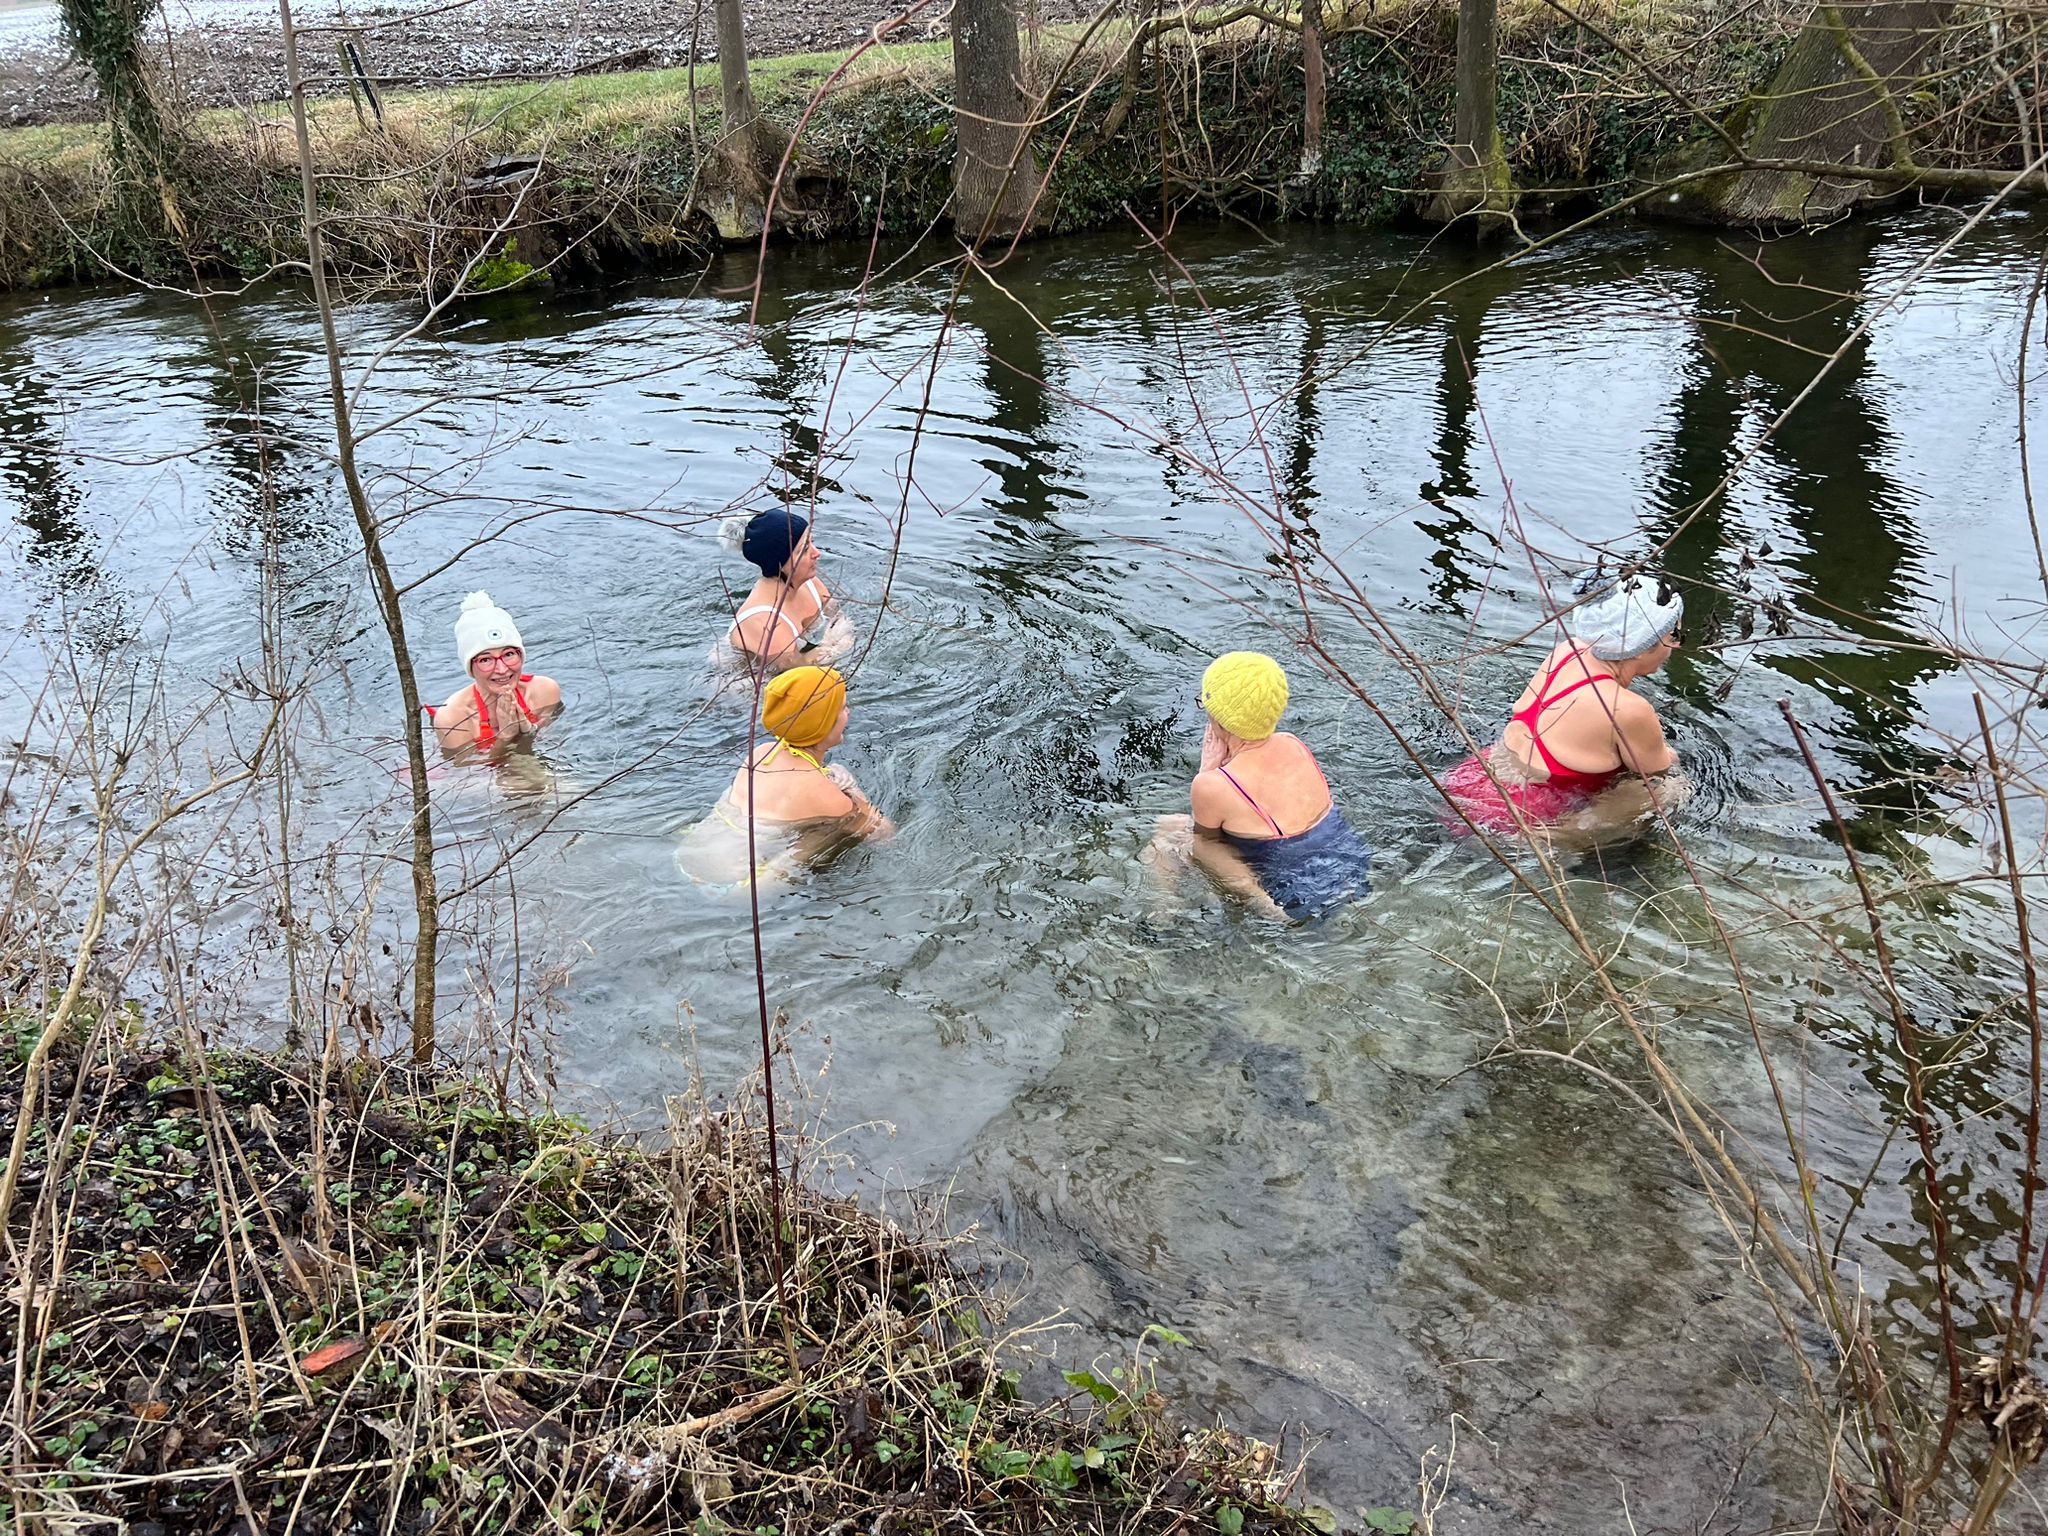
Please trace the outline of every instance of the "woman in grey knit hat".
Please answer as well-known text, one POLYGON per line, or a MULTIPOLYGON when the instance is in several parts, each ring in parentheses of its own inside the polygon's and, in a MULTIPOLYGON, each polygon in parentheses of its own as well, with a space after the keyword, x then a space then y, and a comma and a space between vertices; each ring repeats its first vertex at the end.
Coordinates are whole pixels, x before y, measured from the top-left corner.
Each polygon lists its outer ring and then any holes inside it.
POLYGON ((1566 615, 1567 639, 1553 649, 1523 691, 1498 742, 1483 754, 1466 759, 1444 777, 1444 787, 1455 806, 1486 830, 1508 832, 1575 821, 1588 833, 1633 820, 1649 808, 1640 786, 1678 765, 1653 705, 1633 690, 1634 683, 1658 670, 1681 644, 1682 600, 1645 575, 1622 576, 1566 615))

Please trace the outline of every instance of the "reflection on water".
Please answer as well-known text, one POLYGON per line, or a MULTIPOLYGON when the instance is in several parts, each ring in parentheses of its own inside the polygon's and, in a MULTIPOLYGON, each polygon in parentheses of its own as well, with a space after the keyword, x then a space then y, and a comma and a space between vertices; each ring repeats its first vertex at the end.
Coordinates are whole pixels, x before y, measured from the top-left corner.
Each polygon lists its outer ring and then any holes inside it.
POLYGON ((15 326, 0 328, 0 368, 4 368, 10 385, 0 400, 0 478, 6 483, 14 520, 23 536, 14 543, 33 565, 49 573, 60 587, 91 579, 94 563, 79 515, 82 491, 74 481, 64 442, 62 409, 34 358, 33 347, 15 326))
MULTIPOLYGON (((1487 736, 1526 677, 1542 606, 1523 538, 1544 570, 1659 542, 1722 650, 1688 649, 1652 687, 1704 792, 1684 816, 1712 914, 1677 856, 1655 844, 1579 860, 1564 897, 1621 984, 1645 998, 1677 1070, 1754 1147, 1769 1148, 1776 1118, 1713 924, 1728 923, 1827 1188, 1847 1192, 1880 1167, 1850 1259, 1867 1266, 1900 1351, 1929 1347, 1910 1158, 1888 1134, 1904 1090, 1885 1021, 1786 912, 1822 909, 1844 954, 1856 952, 1853 894, 1775 705, 1792 698, 1883 871, 1958 874, 1978 856, 1919 781, 1974 718, 1934 656, 1890 642, 1970 611, 2010 621, 2031 592, 2005 382, 2039 229, 2015 216, 1956 253, 1911 304, 1878 315, 1873 300, 1949 232, 1909 219, 1751 251, 1673 232, 1619 231, 1414 303, 1478 258, 1350 232, 1295 231, 1277 248, 1196 232, 1180 252, 1202 293, 1113 238, 1048 244, 967 297, 934 375, 942 282, 876 287, 856 316, 843 254, 776 254, 751 345, 747 263, 595 300, 519 295, 479 307, 397 355, 368 415, 398 419, 369 449, 406 579, 485 539, 408 596, 428 695, 456 682, 447 633, 463 591, 489 587, 568 694, 545 805, 491 797, 459 773, 436 787, 452 879, 514 849, 520 950, 530 977, 556 966, 564 1092, 644 1118, 700 1064, 715 1089, 748 1063, 753 959, 739 909, 678 877, 674 842, 731 781, 748 723, 703 662, 743 573, 711 534, 719 513, 779 497, 810 509, 859 632, 847 765, 901 829, 767 902, 769 984, 872 1199, 936 1191, 1020 1261, 1029 1305, 1069 1309, 1071 1364, 1157 1320, 1197 1340, 1171 1368, 1200 1406, 1326 1438, 1315 1485, 1338 1505, 1407 1501, 1422 1453, 1460 1434, 1447 1532, 1622 1530, 1688 1528, 1717 1508, 1745 1529, 1812 1513, 1812 1469, 1778 1438, 1751 1451, 1786 1365, 1682 1159, 1653 1121, 1582 1072, 1497 1045, 1582 1049, 1605 1072, 1636 1071, 1557 924, 1479 847, 1446 838, 1428 791, 1364 705, 1300 659, 1291 714, 1377 858, 1372 900, 1301 931, 1241 922, 1215 899, 1160 920, 1134 862, 1157 814, 1184 804, 1203 661, 1304 622, 1279 553, 1307 548, 1343 565, 1487 736), (1759 436, 1838 350, 1833 375, 1761 449, 1759 436), (1764 599, 1782 599, 1790 634, 1750 616, 1764 599)), ((333 492, 306 316, 287 296, 239 305, 219 321, 158 302, 88 296, 0 311, 0 505, 12 525, 9 603, 154 601, 192 685, 249 655, 261 529, 280 530, 294 646, 327 667, 297 747, 308 845, 373 856, 399 836, 397 706, 333 492)), ((1986 1007, 2011 983, 1994 906, 1950 891, 1897 912, 1916 1013, 1947 1064, 1933 1090, 1972 1178, 1956 1188, 1958 1241, 1971 1284, 1990 1283, 2017 1151, 2005 1119, 2018 1065, 1986 1007)), ((1317 643, 1438 766, 1463 745, 1353 615, 1316 611, 1317 643)), ((458 991, 505 963, 510 945, 450 958, 458 991)), ((504 883, 466 925, 508 922, 504 883)))

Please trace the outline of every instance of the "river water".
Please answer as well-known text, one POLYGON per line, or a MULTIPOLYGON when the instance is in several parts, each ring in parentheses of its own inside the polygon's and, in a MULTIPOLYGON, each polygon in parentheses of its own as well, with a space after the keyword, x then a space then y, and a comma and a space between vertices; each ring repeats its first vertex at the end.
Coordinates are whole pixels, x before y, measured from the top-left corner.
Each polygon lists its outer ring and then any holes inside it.
MULTIPOLYGON (((1999 891, 1941 886, 1984 869, 1986 830, 1943 791, 1981 685, 1923 639, 1960 634, 1985 655, 2024 656, 2043 598, 2020 485, 2014 365, 2042 227, 2009 214, 1942 253, 1959 220, 1938 210, 1766 245, 1631 228, 1565 243, 1504 271, 1405 235, 1203 228, 1176 238, 1174 266, 1122 236, 1050 242, 968 293, 931 371, 949 277, 905 261, 856 299, 862 250, 775 253, 749 330, 750 261, 592 297, 510 295, 399 345, 363 401, 380 506, 409 515, 390 537, 431 698, 459 685, 448 632, 463 591, 488 587, 571 705, 546 746, 559 793, 522 803, 460 772, 437 783, 449 881, 519 847, 446 979, 508 1012, 544 997, 561 1102, 644 1122, 699 1069, 715 1093, 746 1071, 757 1026, 745 910, 678 877, 673 844, 729 781, 747 723, 706 658, 744 571, 711 532, 720 512, 783 499, 815 512, 827 570, 861 632, 845 761, 902 830, 766 905, 768 997, 796 1024, 793 1068, 864 1198, 936 1207, 1006 1260, 1023 1316, 1065 1307, 1069 1367, 1162 1322, 1192 1339, 1163 1368, 1195 1413, 1318 1440, 1311 1488, 1338 1509, 1409 1504, 1424 1453, 1456 1447, 1440 1529, 1459 1532, 1755 1529, 1812 1515, 1816 1483, 1791 1421, 1788 1359, 1684 1157, 1648 1115, 1581 1068, 1496 1047, 1566 1048, 1637 1084, 1642 1071, 1557 924, 1485 849, 1446 834, 1431 789, 1340 668, 1432 767, 1455 760, 1460 739, 1350 605, 1311 601, 1327 669, 1292 648, 1302 614, 1281 550, 1335 563, 1487 735, 1528 675, 1541 608, 1532 574, 1668 540, 1693 643, 1649 686, 1702 790, 1678 826, 1702 886, 1664 840, 1565 864, 1564 897, 1683 1075, 1769 1171, 1785 1162, 1768 1087, 1711 915, 1728 925, 1831 1212, 1877 1167, 1847 1246, 1900 1360, 1930 1359, 1932 1321, 1888 1019, 1847 968, 1869 960, 1844 862, 1777 707, 1787 699, 1807 726, 1877 880, 1932 885, 1893 914, 1907 991, 1947 1063, 1934 1085, 1966 1289, 1995 1296, 2016 1165, 2014 966, 1999 891), (1205 659, 1243 645, 1288 655, 1298 730, 1377 855, 1372 899, 1304 930, 1250 922, 1196 887, 1162 903, 1135 863, 1157 814, 1185 807, 1205 659), (1838 348, 1831 378, 1765 435, 1838 348), (1729 495, 1687 516, 1735 468, 1729 495)), ((278 530, 290 652, 315 680, 295 727, 304 907, 344 930, 368 860, 400 845, 398 701, 329 457, 316 329, 292 292, 200 305, 102 290, 0 304, 0 600, 28 619, 8 649, 11 734, 57 618, 164 658, 175 697, 256 659, 263 527, 278 530)), ((246 959, 245 1029, 268 1029, 254 840, 207 851, 212 943, 246 959)), ((348 317, 365 349, 413 318, 373 306, 348 317)))

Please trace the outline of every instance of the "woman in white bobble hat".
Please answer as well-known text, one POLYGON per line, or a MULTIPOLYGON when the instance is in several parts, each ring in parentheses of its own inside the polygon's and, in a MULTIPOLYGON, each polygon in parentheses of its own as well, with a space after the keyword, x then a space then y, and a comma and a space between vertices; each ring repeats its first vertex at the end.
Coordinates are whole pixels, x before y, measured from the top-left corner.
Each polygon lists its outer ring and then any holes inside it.
POLYGON ((488 755, 534 732, 562 709, 561 689, 552 678, 523 673, 524 644, 512 617, 492 601, 487 592, 478 591, 466 596, 454 627, 459 660, 472 681, 438 709, 429 712, 443 751, 451 755, 470 751, 488 755))
POLYGON ((1554 648, 1523 691, 1497 744, 1451 769, 1442 782, 1453 803, 1483 829, 1506 832, 1571 824, 1588 834, 1634 819, 1649 809, 1641 785, 1678 766, 1654 706, 1632 690, 1635 683, 1657 671, 1679 647, 1683 602, 1650 577, 1630 574, 1612 582, 1565 616, 1568 639, 1554 648))

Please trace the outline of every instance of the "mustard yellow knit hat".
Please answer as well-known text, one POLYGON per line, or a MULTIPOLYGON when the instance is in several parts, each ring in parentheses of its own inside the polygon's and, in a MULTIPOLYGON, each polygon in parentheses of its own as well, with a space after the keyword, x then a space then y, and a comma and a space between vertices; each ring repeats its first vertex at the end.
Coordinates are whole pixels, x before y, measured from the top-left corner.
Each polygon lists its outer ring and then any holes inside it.
POLYGON ((808 748, 828 736, 846 699, 846 683, 843 675, 831 667, 803 666, 781 673, 767 684, 763 696, 762 718, 764 727, 793 747, 808 748))
POLYGON ((1200 703, 1215 723, 1231 734, 1247 741, 1262 740, 1272 735, 1287 706, 1289 695, 1287 677, 1277 661, 1259 652, 1237 651, 1218 656, 1205 670, 1200 703))

